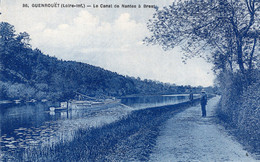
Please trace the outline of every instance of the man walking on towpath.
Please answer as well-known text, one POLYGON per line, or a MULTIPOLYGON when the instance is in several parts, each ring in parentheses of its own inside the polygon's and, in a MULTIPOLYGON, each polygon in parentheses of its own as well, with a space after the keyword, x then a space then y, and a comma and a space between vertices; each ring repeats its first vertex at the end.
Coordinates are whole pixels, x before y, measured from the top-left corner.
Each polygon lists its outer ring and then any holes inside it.
POLYGON ((200 99, 201 103, 202 117, 206 117, 206 111, 207 99, 207 95, 204 89, 202 89, 201 94, 201 98, 200 99))

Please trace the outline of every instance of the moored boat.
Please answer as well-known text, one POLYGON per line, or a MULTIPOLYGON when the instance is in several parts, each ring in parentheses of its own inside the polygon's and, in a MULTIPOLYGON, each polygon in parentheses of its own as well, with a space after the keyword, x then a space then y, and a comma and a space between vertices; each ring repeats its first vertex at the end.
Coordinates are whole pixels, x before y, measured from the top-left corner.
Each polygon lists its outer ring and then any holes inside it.
POLYGON ((88 100, 84 101, 73 100, 69 102, 68 103, 68 108, 71 109, 76 109, 93 108, 104 107, 111 106, 115 105, 120 104, 121 100, 117 99, 105 99, 107 100, 99 101, 86 101, 88 100))

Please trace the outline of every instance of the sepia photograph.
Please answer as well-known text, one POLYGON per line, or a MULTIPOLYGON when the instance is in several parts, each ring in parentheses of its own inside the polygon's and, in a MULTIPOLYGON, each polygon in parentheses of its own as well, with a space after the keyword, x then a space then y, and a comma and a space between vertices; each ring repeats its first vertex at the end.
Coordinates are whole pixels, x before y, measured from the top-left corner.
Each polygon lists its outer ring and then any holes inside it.
POLYGON ((260 162, 260 17, 260 0, 55 0, 0 0, 0 162, 11 162, 136 162, 142 161, 157 162, 260 162))

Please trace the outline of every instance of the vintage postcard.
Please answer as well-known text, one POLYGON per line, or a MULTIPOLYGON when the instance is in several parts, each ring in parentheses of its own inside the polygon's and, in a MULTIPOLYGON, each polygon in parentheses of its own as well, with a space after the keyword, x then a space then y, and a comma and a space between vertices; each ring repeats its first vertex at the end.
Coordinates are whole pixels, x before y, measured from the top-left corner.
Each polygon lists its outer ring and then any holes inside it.
POLYGON ((0 161, 145 161, 255 161, 260 160, 260 113, 259 109, 260 93, 259 50, 260 2, 256 0, 159 0, 0 0, 0 161))

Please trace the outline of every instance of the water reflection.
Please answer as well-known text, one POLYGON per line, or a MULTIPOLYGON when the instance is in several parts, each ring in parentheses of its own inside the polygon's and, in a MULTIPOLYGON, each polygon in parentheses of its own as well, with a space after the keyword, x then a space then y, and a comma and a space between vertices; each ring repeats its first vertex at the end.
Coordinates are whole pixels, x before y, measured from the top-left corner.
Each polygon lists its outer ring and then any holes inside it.
POLYGON ((82 129, 87 129, 93 127, 98 127, 115 121, 129 114, 133 110, 178 103, 188 100, 188 95, 178 96, 172 96, 152 96, 134 97, 122 98, 121 100, 122 104, 104 109, 103 108, 91 110, 92 109, 69 110, 56 111, 54 112, 48 111, 50 106, 58 107, 58 103, 42 103, 22 105, 15 105, 7 106, 0 103, 0 150, 4 153, 12 152, 18 149, 25 149, 41 145, 42 146, 52 146, 59 142, 71 141, 74 137, 77 130, 82 129))
POLYGON ((13 152, 17 149, 25 149, 41 145, 42 146, 51 146, 59 142, 63 142, 72 140, 75 135, 75 132, 79 129, 85 129, 93 127, 98 127, 118 120, 132 111, 125 106, 120 104, 114 107, 106 109, 99 109, 98 111, 86 109, 80 110, 75 110, 50 112, 49 109, 50 105, 46 104, 35 104, 33 105, 17 105, 17 106, 1 108, 0 111, 0 124, 1 128, 0 135, 0 148, 3 153, 13 152))
POLYGON ((168 105, 173 104, 175 104, 189 100, 188 99, 188 95, 184 94, 186 95, 169 95, 151 96, 133 97, 122 98, 121 101, 122 103, 126 105, 134 108, 135 109, 140 109, 152 107, 168 105))

